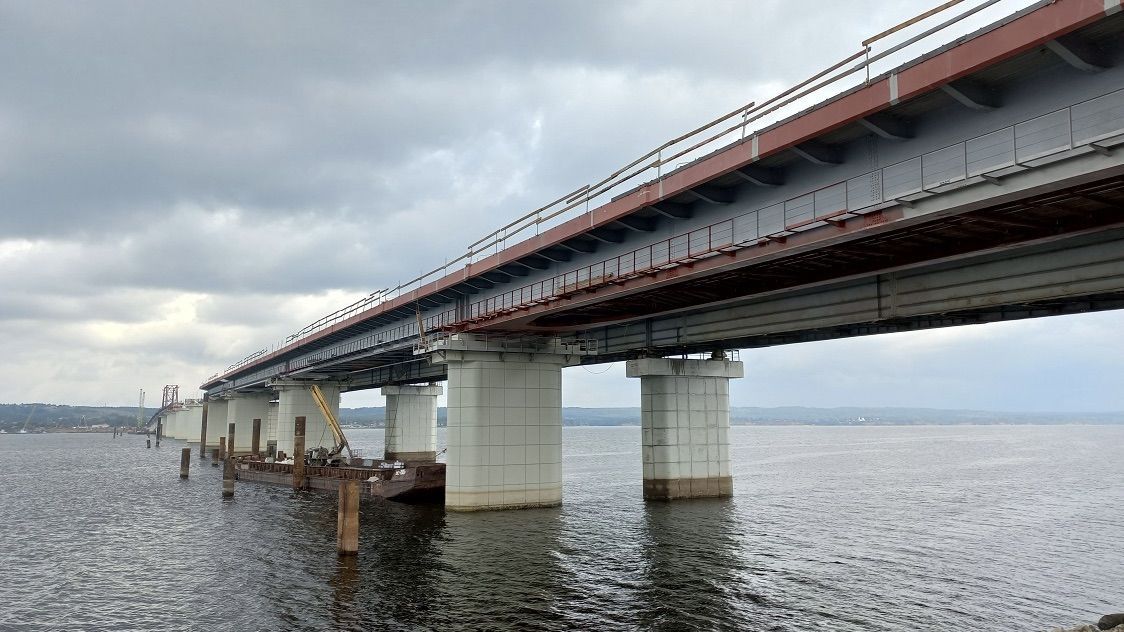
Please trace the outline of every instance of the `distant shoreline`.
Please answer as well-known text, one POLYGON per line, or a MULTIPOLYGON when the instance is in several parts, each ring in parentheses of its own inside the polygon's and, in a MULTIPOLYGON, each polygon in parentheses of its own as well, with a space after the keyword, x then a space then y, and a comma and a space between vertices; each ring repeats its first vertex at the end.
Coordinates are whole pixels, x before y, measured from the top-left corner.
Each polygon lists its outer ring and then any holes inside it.
MULTIPOLYGON (((897 407, 845 407, 819 408, 795 406, 777 407, 756 407, 732 406, 730 412, 733 426, 817 426, 840 427, 943 426, 1096 425, 1124 425, 1124 411, 1027 412, 897 407)), ((136 426, 139 410, 127 407, 96 407, 30 403, 26 404, 0 404, 0 428, 13 435, 26 427, 30 435, 39 431, 100 434, 111 433, 113 426, 126 429, 136 426), (103 425, 107 426, 83 431, 77 427, 103 425)), ((640 407, 625 407, 562 407, 563 425, 588 427, 639 425, 640 407)), ((340 408, 339 414, 341 423, 368 428, 381 428, 385 422, 385 409, 381 407, 340 408)), ((438 425, 447 425, 447 409, 441 406, 438 410, 438 425)), ((146 421, 156 410, 146 409, 141 415, 146 421)))

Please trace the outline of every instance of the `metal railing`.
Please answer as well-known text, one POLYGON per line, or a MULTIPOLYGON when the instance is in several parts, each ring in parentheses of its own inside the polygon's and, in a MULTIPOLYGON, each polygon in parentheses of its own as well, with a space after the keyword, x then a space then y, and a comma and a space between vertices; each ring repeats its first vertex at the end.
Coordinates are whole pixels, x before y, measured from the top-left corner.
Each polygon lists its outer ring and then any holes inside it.
MULTIPOLYGON (((317 320, 291 335, 272 349, 278 350, 354 316, 374 309, 447 274, 450 266, 473 263, 482 257, 497 253, 512 239, 536 234, 545 226, 566 221, 589 211, 589 203, 648 177, 652 179, 644 184, 658 186, 658 197, 663 198, 663 183, 668 165, 681 165, 733 144, 749 141, 757 130, 831 89, 840 94, 847 87, 839 85, 863 72, 862 82, 869 82, 875 64, 945 31, 978 13, 1002 2, 1019 5, 1026 11, 1050 4, 1053 0, 1039 0, 1027 6, 1027 0, 985 0, 942 22, 874 54, 871 45, 958 5, 965 0, 949 0, 939 6, 864 40, 859 50, 792 87, 760 103, 750 102, 657 147, 632 161, 595 183, 584 185, 508 223, 470 244, 465 253, 432 270, 392 288, 380 290, 317 320)), ((228 374, 270 353, 271 349, 262 349, 227 367, 223 374, 228 374)), ((217 373, 207 381, 221 377, 217 373)))

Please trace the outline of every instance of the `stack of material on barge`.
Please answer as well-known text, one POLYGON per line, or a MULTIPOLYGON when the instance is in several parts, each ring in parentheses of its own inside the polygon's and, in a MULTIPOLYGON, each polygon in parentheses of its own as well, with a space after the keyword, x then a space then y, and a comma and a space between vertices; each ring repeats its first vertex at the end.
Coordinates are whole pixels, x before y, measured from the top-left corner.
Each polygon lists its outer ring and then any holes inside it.
MULTIPOLYGON (((344 466, 317 466, 305 464, 303 487, 311 490, 335 493, 342 480, 360 480, 360 493, 369 496, 405 502, 441 502, 444 496, 445 480, 445 464, 433 462, 423 463, 403 463, 399 461, 352 459, 352 464, 344 466)), ((293 463, 274 462, 270 463, 250 457, 242 457, 236 465, 236 476, 238 480, 263 482, 284 485, 293 485, 293 463)))
MULTIPOLYGON (((445 477, 445 464, 433 460, 404 462, 399 460, 359 458, 350 447, 341 427, 319 388, 313 384, 309 388, 335 439, 335 444, 331 450, 321 447, 311 448, 299 456, 304 467, 295 468, 294 463, 283 454, 263 458, 257 453, 236 458, 235 475, 238 480, 290 485, 297 488, 336 493, 342 481, 352 480, 360 481, 360 494, 405 502, 440 502, 444 500, 445 477)), ((298 424, 303 446, 303 416, 298 424)))

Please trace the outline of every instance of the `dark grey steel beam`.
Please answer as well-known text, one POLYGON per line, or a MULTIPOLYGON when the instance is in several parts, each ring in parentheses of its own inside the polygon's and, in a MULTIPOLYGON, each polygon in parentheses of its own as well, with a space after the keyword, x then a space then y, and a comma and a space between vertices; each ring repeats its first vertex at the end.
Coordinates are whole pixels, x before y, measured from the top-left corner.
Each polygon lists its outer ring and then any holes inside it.
POLYGON ((733 203, 735 200, 735 193, 733 189, 723 188, 707 185, 702 185, 689 190, 688 193, 700 200, 711 204, 722 205, 733 203))
POLYGON ((746 166, 734 171, 733 173, 746 181, 758 186, 767 187, 776 187, 784 184, 785 180, 783 170, 777 169, 752 166, 746 166))
POLYGON ((570 261, 572 257, 570 253, 564 250, 554 249, 547 249, 536 253, 540 256, 550 261, 557 263, 570 261))
POLYGON ((525 266, 516 266, 506 265, 499 268, 500 271, 511 277, 523 277, 528 276, 529 273, 525 266))
POLYGON ((859 124, 868 130, 885 139, 900 141, 912 138, 913 134, 907 121, 900 118, 881 113, 876 113, 858 120, 859 124))
POLYGON ((941 90, 965 107, 978 111, 990 111, 998 108, 1001 104, 995 91, 970 80, 960 80, 941 86, 941 90))
POLYGON ((558 245, 580 254, 588 254, 596 252, 598 246, 598 242, 590 240, 591 241, 577 240, 572 239, 567 241, 559 243, 558 245))
POLYGON ((586 232, 585 234, 601 242, 609 244, 623 243, 623 236, 620 231, 609 230, 602 228, 598 228, 586 232))
POLYGON ((799 145, 792 146, 790 149, 794 153, 815 165, 822 166, 836 166, 842 163, 841 153, 838 148, 823 144, 817 141, 808 141, 799 145))
POLYGON ((540 255, 532 255, 516 261, 519 265, 522 265, 534 270, 545 270, 549 268, 552 262, 552 261, 540 255))
POLYGON ((1072 67, 1083 72, 1098 72, 1107 68, 1110 64, 1106 61, 1101 53, 1075 34, 1071 34, 1046 42, 1046 47, 1072 67))
POLYGON ((464 284, 477 289, 489 289, 495 286, 496 284, 487 279, 482 277, 473 277, 463 281, 464 284))
POLYGON ((692 206, 670 202, 651 203, 649 207, 662 216, 673 219, 687 219, 692 217, 693 213, 692 206))
POLYGON ((654 231, 656 222, 652 219, 639 218, 633 217, 624 217, 615 221, 614 223, 636 232, 650 232, 654 231))

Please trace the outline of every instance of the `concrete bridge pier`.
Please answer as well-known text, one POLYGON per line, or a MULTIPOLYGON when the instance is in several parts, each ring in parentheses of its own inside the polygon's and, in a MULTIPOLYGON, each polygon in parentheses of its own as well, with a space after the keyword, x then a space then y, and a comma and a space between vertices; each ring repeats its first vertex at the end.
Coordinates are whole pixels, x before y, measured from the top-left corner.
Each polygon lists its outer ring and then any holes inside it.
POLYGON ((202 401, 196 400, 192 400, 192 402, 187 404, 184 424, 181 433, 185 441, 189 444, 197 444, 200 442, 202 421, 202 401))
POLYGON ((730 424, 729 379, 743 377, 743 363, 723 359, 701 360, 665 358, 647 358, 627 361, 626 376, 641 379, 641 411, 643 475, 643 497, 649 500, 668 500, 680 498, 732 496, 732 480, 729 464, 729 430, 730 424))
POLYGON ((170 439, 176 439, 177 432, 176 430, 178 411, 170 411, 164 420, 163 427, 163 438, 170 439))
POLYGON ((417 461, 435 461, 436 455, 437 398, 444 390, 437 384, 427 386, 388 386, 381 389, 382 394, 386 397, 385 456, 386 460, 417 461))
POLYGON ((174 426, 175 434, 174 438, 178 440, 185 440, 187 437, 185 430, 188 420, 189 414, 187 408, 182 408, 174 414, 174 426))
POLYGON ((208 417, 207 434, 205 450, 209 452, 211 450, 219 447, 219 439, 226 435, 229 401, 225 399, 211 399, 208 404, 208 417))
POLYGON ((231 453, 240 455, 249 454, 251 450, 253 423, 254 418, 262 419, 268 417, 269 403, 273 396, 272 392, 264 393, 242 394, 233 396, 228 400, 227 423, 235 423, 234 446, 227 446, 231 453))
POLYGON ((445 503, 448 510, 467 511, 558 506, 562 501, 560 452, 561 448, 561 369, 567 360, 564 355, 553 353, 487 350, 487 343, 453 339, 442 342, 443 347, 432 354, 432 362, 448 364, 448 448, 445 503))
MULTIPOLYGON (((294 456, 294 440, 295 418, 299 416, 306 418, 305 435, 305 450, 320 447, 331 448, 334 444, 334 438, 322 413, 308 388, 308 382, 290 381, 274 381, 269 384, 278 391, 277 436, 277 451, 283 451, 290 457, 294 456)), ((333 414, 338 415, 340 400, 340 385, 327 382, 317 382, 333 414)), ((268 418, 268 405, 258 416, 268 418)))

